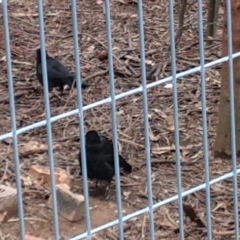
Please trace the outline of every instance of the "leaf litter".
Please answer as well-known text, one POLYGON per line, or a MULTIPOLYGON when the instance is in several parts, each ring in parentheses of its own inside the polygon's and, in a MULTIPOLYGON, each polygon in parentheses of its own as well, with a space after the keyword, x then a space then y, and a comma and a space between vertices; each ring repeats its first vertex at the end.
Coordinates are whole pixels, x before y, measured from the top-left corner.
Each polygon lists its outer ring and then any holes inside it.
MULTIPOLYGON (((35 49, 40 45, 37 6, 35 1, 30 0, 23 3, 16 1, 9 1, 8 7, 16 108, 16 122, 18 129, 43 120, 45 116, 42 90, 35 77, 35 49)), ((155 203, 177 194, 172 83, 148 89, 149 127, 152 168, 153 201, 155 203)), ((83 79, 88 81, 92 86, 82 93, 84 105, 99 101, 110 96, 106 32, 103 2, 98 0, 79 1, 77 7, 81 69, 83 79)), ((120 99, 116 103, 118 113, 118 137, 121 153, 135 168, 130 176, 122 178, 122 204, 131 207, 133 212, 148 206, 143 107, 143 99, 140 93, 120 99)), ((204 182, 205 178, 202 137, 201 95, 200 74, 196 73, 180 78, 177 84, 178 96, 182 184, 182 191, 187 190, 204 182)), ((113 56, 116 93, 122 93, 141 86, 141 75, 137 5, 137 1, 111 1, 111 7, 113 56)), ((47 219, 51 224, 40 225, 36 220, 34 226, 34 234, 28 236, 53 238, 52 211, 46 208, 46 190, 40 186, 33 191, 34 183, 27 174, 31 165, 36 164, 48 166, 48 153, 46 128, 42 127, 18 135, 20 154, 21 178, 24 184, 23 195, 25 206, 25 216, 47 219)), ((168 1, 153 0, 144 2, 143 6, 144 16, 145 45, 147 77, 148 84, 171 75, 169 44, 170 40, 169 29, 168 1)), ((75 69, 74 62, 71 12, 68 1, 61 2, 54 0, 44 4, 46 46, 50 55, 61 60, 73 74, 75 69)), ((71 116, 52 123, 55 167, 67 168, 76 180, 75 191, 82 192, 82 180, 78 175, 79 169, 77 159, 80 138, 79 133, 79 120, 77 116, 71 116)), ((214 239, 234 239, 233 190, 232 180, 225 180, 211 187, 212 227, 214 239)), ((214 142, 221 80, 218 66, 206 71, 206 91, 210 164, 209 169, 211 179, 231 171, 231 162, 213 158, 211 148, 214 142)), ((177 65, 177 72, 199 66, 199 51, 197 17, 197 2, 188 1, 183 34, 176 47, 177 65)), ((206 218, 205 189, 184 197, 184 222, 186 239, 206 239, 206 218)), ((174 201, 154 210, 155 234, 157 239, 179 239, 178 214, 178 202, 174 201)), ((111 114, 111 105, 105 104, 84 112, 85 124, 85 131, 94 129, 112 139, 111 114)), ((0 134, 11 132, 10 112, 7 81, 5 51, 1 46, 0 51, 1 70, 0 83, 0 111, 2 117, 0 123, 0 134)), ((12 142, 10 138, 0 142, 0 178, 3 184, 15 186, 15 173, 13 157, 12 142)), ((147 214, 131 219, 124 223, 124 235, 126 239, 150 239, 149 218, 147 214)), ((57 91, 51 94, 51 117, 77 108, 77 95, 75 90, 60 96, 57 91)), ((219 16, 217 37, 212 46, 206 46, 205 57, 206 63, 218 59, 221 55, 222 7, 219 16)), ((94 235, 94 239, 117 239, 119 227, 115 226, 105 231, 94 235)), ((8 223, 8 232, 1 232, 1 239, 17 239, 19 224, 8 223)), ((69 222, 64 229, 60 227, 61 239, 66 239, 80 232, 77 229, 73 230, 69 222)), ((113 183, 111 202, 116 205, 115 188, 113 183)), ((178 29, 178 11, 175 11, 175 28, 178 29)), ((179 10, 181 1, 175 1, 174 8, 179 10)), ((203 9, 205 22, 207 15, 207 8, 204 4, 203 9)), ((32 221, 26 226, 28 231, 32 231, 32 221)), ((0 45, 4 46, 4 38, 1 34, 0 45)), ((3 34, 3 23, 0 26, 3 34)), ((131 212, 123 212, 124 216, 131 212)))

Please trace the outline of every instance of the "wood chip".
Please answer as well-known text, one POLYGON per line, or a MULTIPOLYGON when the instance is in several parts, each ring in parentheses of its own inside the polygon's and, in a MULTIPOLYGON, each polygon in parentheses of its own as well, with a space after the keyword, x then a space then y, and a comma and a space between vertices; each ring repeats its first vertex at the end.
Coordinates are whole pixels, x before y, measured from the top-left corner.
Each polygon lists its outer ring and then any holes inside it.
POLYGON ((5 186, 6 185, 0 185, 0 224, 4 223, 5 222, 12 217, 17 215, 18 214, 17 197, 17 190, 13 188, 5 186))

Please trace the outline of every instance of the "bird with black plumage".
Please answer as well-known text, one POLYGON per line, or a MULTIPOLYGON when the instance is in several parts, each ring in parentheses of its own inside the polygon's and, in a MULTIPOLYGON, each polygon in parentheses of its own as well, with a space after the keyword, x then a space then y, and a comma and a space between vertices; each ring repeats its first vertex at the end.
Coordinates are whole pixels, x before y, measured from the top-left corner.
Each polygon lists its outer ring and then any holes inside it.
MULTIPOLYGON (((109 188, 113 178, 115 174, 114 163, 114 152, 113 143, 106 136, 99 135, 96 131, 92 130, 87 132, 85 137, 86 159, 87 175, 90 180, 96 180, 96 188, 99 181, 106 181, 107 183, 105 194, 105 199, 109 199, 109 188)), ((131 173, 132 167, 119 153, 119 167, 126 173, 131 173)), ((81 149, 79 155, 80 175, 82 175, 81 149)))
MULTIPOLYGON (((54 88, 60 88, 61 92, 62 92, 68 88, 72 88, 72 85, 75 89, 76 87, 76 81, 74 82, 75 78, 61 62, 54 58, 48 55, 47 50, 46 53, 46 62, 47 68, 48 86, 48 90, 50 91, 54 88)), ((36 51, 36 74, 40 84, 43 86, 42 62, 41 51, 39 47, 36 51)), ((88 83, 83 81, 81 85, 82 88, 84 89, 90 86, 89 85, 88 83)))

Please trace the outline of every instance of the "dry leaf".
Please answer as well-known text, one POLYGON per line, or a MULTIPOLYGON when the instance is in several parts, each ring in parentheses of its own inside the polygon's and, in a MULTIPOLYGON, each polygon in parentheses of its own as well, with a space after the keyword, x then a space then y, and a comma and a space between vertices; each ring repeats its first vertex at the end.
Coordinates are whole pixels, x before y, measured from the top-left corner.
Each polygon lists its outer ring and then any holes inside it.
MULTIPOLYGON (((41 184, 43 184, 48 188, 52 187, 51 186, 51 176, 49 167, 47 167, 39 165, 32 165, 28 172, 29 175, 38 181, 41 181, 41 184)), ((72 181, 72 177, 69 175, 68 175, 66 171, 60 168, 56 167, 55 166, 54 172, 56 184, 64 184, 70 188, 71 188, 72 181)))
POLYGON ((6 56, 3 56, 0 60, 0 61, 4 61, 5 63, 6 59, 6 56))
POLYGON ((159 137, 156 137, 151 130, 150 128, 149 130, 149 136, 152 142, 153 141, 158 141, 159 139, 159 137))
POLYGON ((169 84, 167 84, 163 87, 166 88, 172 88, 173 86, 173 84, 171 83, 169 84))
POLYGON ((45 113, 43 113, 38 116, 40 117, 45 117, 45 113))
POLYGON ((87 48, 88 53, 89 52, 93 52, 95 49, 95 45, 91 45, 91 46, 87 48))
MULTIPOLYGON (((45 144, 40 143, 36 141, 31 141, 25 144, 20 146, 19 151, 20 155, 23 156, 27 156, 31 154, 38 153, 46 152, 48 150, 48 146, 45 144)), ((59 146, 57 145, 55 145, 54 144, 53 149, 55 149, 59 146)))
POLYGON ((168 116, 165 118, 167 129, 171 131, 174 131, 174 120, 172 115, 170 116, 168 116))
POLYGON ((153 66, 156 65, 152 62, 154 61, 149 60, 145 60, 145 63, 149 65, 153 66))
POLYGON ((28 186, 28 187, 33 185, 33 181, 28 175, 27 177, 21 176, 21 180, 23 181, 24 186, 28 186))
POLYGON ((103 50, 103 52, 102 50, 98 56, 98 59, 101 61, 109 59, 108 58, 108 52, 105 50, 103 50))
POLYGON ((128 199, 129 196, 131 192, 130 191, 126 192, 128 191, 123 191, 123 194, 125 198, 125 200, 128 199))
POLYGON ((204 223, 198 216, 196 212, 192 206, 187 204, 183 204, 183 209, 185 213, 191 220, 191 221, 195 222, 198 226, 199 227, 204 227, 204 228, 206 227, 204 223))
POLYGON ((119 153, 122 153, 122 149, 123 149, 121 144, 122 143, 118 142, 118 149, 119 153))
POLYGON ((85 64, 84 68, 88 70, 90 70, 92 67, 92 65, 88 63, 86 64, 85 64))
POLYGON ((35 141, 31 141, 22 146, 20 146, 19 151, 19 152, 21 156, 25 156, 36 153, 43 152, 44 152, 48 150, 48 146, 45 144, 40 143, 35 141))
POLYGON ((5 220, 6 215, 7 217, 7 212, 0 212, 0 223, 3 223, 5 220))
POLYGON ((36 237, 34 237, 29 235, 25 235, 25 239, 28 240, 45 240, 47 239, 36 237))
POLYGON ((4 143, 9 144, 9 145, 13 143, 13 139, 12 138, 9 138, 2 140, 4 143))
POLYGON ((160 115, 162 118, 167 118, 167 115, 162 111, 158 109, 153 109, 153 111, 160 115))

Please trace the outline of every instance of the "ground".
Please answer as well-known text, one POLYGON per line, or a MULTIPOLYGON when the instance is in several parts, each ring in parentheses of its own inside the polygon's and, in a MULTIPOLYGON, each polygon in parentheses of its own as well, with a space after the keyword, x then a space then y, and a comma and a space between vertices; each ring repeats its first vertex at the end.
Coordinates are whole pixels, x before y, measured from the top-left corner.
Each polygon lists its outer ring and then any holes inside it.
MULTIPOLYGON (((21 1, 13 0, 8 2, 9 17, 17 122, 19 128, 44 120, 44 106, 41 89, 35 74, 35 51, 40 43, 36 0, 21 1)), ((120 152, 134 168, 130 175, 122 177, 122 202, 125 215, 147 206, 147 186, 144 139, 143 101, 140 93, 117 100, 118 129, 120 152)), ((148 90, 148 97, 151 149, 153 197, 154 204, 176 194, 177 190, 175 153, 174 148, 173 106, 172 89, 160 85, 148 90)), ((80 55, 82 77, 92 85, 89 89, 83 91, 83 100, 85 105, 107 98, 110 94, 108 69, 106 33, 103 7, 94 0, 78 1, 77 13, 78 17, 80 55)), ((196 73, 179 79, 178 86, 179 120, 182 161, 182 190, 187 190, 204 182, 205 175, 203 155, 200 74, 196 73)), ((120 1, 112 0, 111 5, 112 33, 114 56, 115 85, 117 94, 133 89, 141 84, 137 2, 133 0, 120 1)), ((169 30, 168 1, 153 0, 144 2, 144 19, 146 63, 147 69, 147 83, 153 82, 170 75, 169 30)), ((70 1, 44 1, 46 46, 50 55, 59 59, 74 73, 73 39, 72 35, 70 1)), ((79 120, 77 115, 58 120, 52 124, 55 166, 70 171, 75 180, 74 192, 82 193, 82 180, 78 175, 79 169, 77 156, 80 144, 79 133, 79 120)), ((41 187, 24 185, 23 191, 26 234, 53 239, 53 230, 52 211, 46 207, 46 191, 41 187)), ((234 231, 232 180, 226 180, 211 186, 212 227, 214 239, 233 239, 234 231)), ((215 136, 220 86, 219 66, 206 70, 206 84, 209 150, 210 162, 209 169, 211 180, 231 170, 231 161, 213 158, 211 151, 215 136)), ((199 54, 197 12, 197 2, 188 1, 183 35, 176 48, 178 72, 199 65, 199 54)), ((185 239, 206 239, 206 216, 205 191, 201 190, 184 198, 185 239)), ((178 205, 176 200, 161 207, 154 212, 156 239, 179 239, 178 216, 178 205)), ((2 117, 0 123, 0 135, 11 131, 6 64, 3 35, 3 24, 0 24, 1 31, 0 58, 1 63, 0 90, 0 111, 2 117)), ((94 129, 112 139, 110 104, 105 104, 85 112, 85 131, 94 129)), ((99 200, 99 197, 91 197, 91 205, 96 206, 92 211, 92 226, 96 227, 116 218, 117 210, 114 183, 111 188, 111 198, 108 202, 99 200)), ((12 144, 11 138, 0 142, 0 183, 15 187, 15 180, 12 144)), ((128 220, 124 225, 126 239, 150 239, 148 214, 128 220)), ((57 94, 51 99, 51 115, 54 116, 77 108, 77 96, 75 90, 62 96, 57 94)), ((42 151, 20 156, 22 181, 28 176, 27 172, 32 164, 48 165, 48 154, 46 149, 42 151)), ((217 37, 211 46, 205 45, 205 59, 207 63, 221 57, 221 35, 222 7, 219 18, 217 37)), ((43 144, 47 143, 47 135, 45 126, 19 135, 19 146, 35 141, 43 144)), ((84 231, 84 220, 74 224, 60 218, 60 232, 62 240, 84 231)), ((19 228, 18 219, 13 219, 1 226, 1 239, 19 239, 19 228)), ((95 239, 118 239, 118 227, 116 226, 108 230, 95 235, 95 239)), ((178 29, 178 11, 181 1, 175 1, 175 28, 178 29)), ((206 26, 207 7, 203 2, 204 30, 206 26)))

